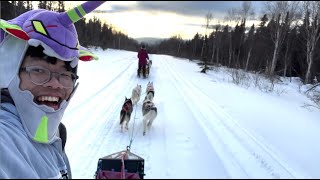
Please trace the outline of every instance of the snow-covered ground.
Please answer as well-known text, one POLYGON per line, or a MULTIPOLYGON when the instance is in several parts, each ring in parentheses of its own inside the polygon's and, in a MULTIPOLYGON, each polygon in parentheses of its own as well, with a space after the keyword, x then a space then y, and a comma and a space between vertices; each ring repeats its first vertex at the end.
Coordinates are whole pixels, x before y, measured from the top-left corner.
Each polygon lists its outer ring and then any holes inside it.
MULTIPOLYGON (((231 77, 225 68, 221 68, 215 71, 210 71, 206 74, 199 73, 200 69, 197 63, 165 55, 150 55, 153 65, 148 79, 141 79, 136 76, 137 64, 137 53, 126 51, 109 49, 105 51, 99 49, 93 50, 99 57, 99 61, 85 62, 80 62, 78 73, 80 77, 79 86, 64 116, 63 123, 67 126, 68 134, 66 149, 72 168, 73 178, 93 178, 97 167, 98 159, 107 155, 124 150, 132 140, 131 151, 145 159, 145 178, 286 178, 320 178, 320 110, 311 106, 302 107, 306 104, 314 104, 304 94, 299 92, 299 83, 285 78, 281 84, 276 84, 274 91, 269 93, 263 92, 257 88, 251 87, 238 86, 230 82, 231 77), (155 89, 154 102, 158 109, 158 115, 149 132, 143 137, 142 132, 142 114, 141 109, 144 93, 134 110, 129 126, 129 130, 121 133, 119 123, 121 107, 126 97, 131 97, 132 89, 138 84, 142 85, 143 93, 149 80, 153 82, 155 89)), ((305 90, 306 86, 300 86, 300 89, 305 90)))

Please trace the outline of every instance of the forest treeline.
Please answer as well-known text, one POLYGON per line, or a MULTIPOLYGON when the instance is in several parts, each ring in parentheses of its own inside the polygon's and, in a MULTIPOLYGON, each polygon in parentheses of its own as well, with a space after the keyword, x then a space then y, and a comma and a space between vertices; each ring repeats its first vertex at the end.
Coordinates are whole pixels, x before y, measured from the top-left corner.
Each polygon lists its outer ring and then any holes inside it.
MULTIPOLYGON (((270 9, 268 13, 261 15, 258 25, 253 24, 248 26, 248 21, 250 14, 251 5, 249 1, 245 1, 240 9, 232 9, 228 12, 230 20, 237 22, 235 26, 225 25, 209 25, 213 17, 211 13, 205 15, 206 25, 208 34, 202 34, 196 33, 192 39, 188 40, 184 40, 179 35, 175 35, 156 44, 147 44, 148 52, 154 54, 165 54, 190 59, 190 60, 197 59, 203 62, 204 65, 225 66, 230 68, 241 69, 252 72, 263 73, 270 76, 299 77, 306 83, 316 83, 320 76, 320 45, 319 41, 320 33, 320 3, 317 1, 270 1, 265 5, 270 9)), ((105 49, 109 48, 126 50, 131 51, 137 51, 141 45, 136 40, 119 31, 116 30, 111 26, 95 17, 88 20, 84 18, 75 23, 78 33, 80 43, 84 46, 97 46, 105 49)), ((8 20, 13 18, 29 10, 34 9, 30 1, 1 1, 1 19, 8 20)), ((46 9, 61 12, 66 11, 64 1, 38 1, 38 8, 46 9)))

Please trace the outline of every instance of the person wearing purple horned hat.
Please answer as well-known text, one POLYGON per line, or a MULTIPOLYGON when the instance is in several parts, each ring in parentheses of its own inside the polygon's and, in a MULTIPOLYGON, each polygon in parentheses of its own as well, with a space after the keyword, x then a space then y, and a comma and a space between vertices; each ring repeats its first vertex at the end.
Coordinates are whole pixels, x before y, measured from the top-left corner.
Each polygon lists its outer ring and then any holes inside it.
POLYGON ((78 60, 88 61, 98 58, 79 44, 78 37, 74 24, 76 22, 100 6, 105 1, 88 1, 66 12, 61 13, 40 9, 29 11, 11 20, 5 21, 0 18, 0 100, 0 179, 25 179, 72 178, 70 166, 64 148, 66 137, 66 128, 61 122, 64 113, 70 101, 78 86, 77 79, 78 60))

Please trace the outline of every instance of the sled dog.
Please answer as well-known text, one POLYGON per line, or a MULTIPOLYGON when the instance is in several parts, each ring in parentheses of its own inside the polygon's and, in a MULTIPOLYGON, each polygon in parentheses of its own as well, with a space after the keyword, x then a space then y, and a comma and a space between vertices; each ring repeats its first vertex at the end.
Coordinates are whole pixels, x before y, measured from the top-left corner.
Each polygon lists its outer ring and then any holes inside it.
POLYGON ((125 127, 128 131, 128 124, 130 120, 131 115, 133 110, 133 106, 131 98, 128 99, 126 96, 125 99, 124 103, 120 112, 120 120, 121 132, 123 132, 123 128, 125 125, 125 127))
POLYGON ((155 94, 154 89, 153 82, 151 82, 149 81, 146 88, 146 95, 150 101, 153 101, 154 95, 155 94))
POLYGON ((134 106, 135 104, 136 106, 137 102, 139 102, 141 94, 141 88, 142 90, 141 85, 136 84, 138 85, 132 90, 132 94, 131 99, 134 106))
POLYGON ((152 64, 152 60, 149 59, 148 61, 149 71, 151 68, 152 64))
POLYGON ((143 135, 145 135, 148 128, 149 130, 153 122, 157 115, 157 108, 153 102, 146 96, 144 100, 142 108, 143 120, 143 135))

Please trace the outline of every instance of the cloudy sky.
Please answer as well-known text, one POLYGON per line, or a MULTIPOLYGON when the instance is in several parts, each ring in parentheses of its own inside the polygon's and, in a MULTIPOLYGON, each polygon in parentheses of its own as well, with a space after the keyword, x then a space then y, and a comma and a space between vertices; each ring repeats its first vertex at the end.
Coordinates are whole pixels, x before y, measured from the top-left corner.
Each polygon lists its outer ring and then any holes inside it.
MULTIPOLYGON (((145 37, 164 38, 168 38, 174 35, 179 35, 184 39, 190 39, 198 32, 204 35, 205 31, 203 27, 206 22, 206 14, 212 13, 213 19, 210 24, 220 23, 225 25, 224 17, 226 17, 228 10, 232 8, 240 8, 242 4, 242 1, 121 1, 117 2, 113 1, 107 1, 96 10, 103 13, 95 13, 89 14, 85 17, 90 18, 94 15, 98 17, 103 21, 124 33, 133 38, 145 37)), ((252 5, 256 14, 256 17, 260 16, 263 5, 263 1, 252 1, 252 5)), ((70 2, 66 1, 66 4, 72 3, 76 5, 83 3, 83 1, 70 2)), ((248 21, 248 25, 252 25, 253 22, 248 21)))

